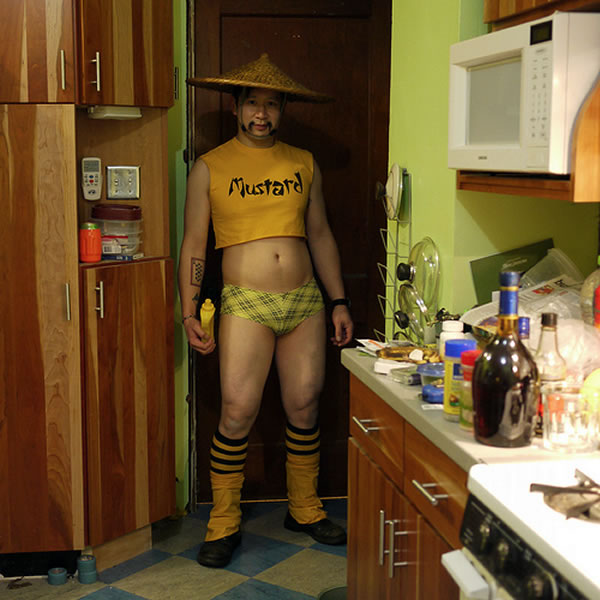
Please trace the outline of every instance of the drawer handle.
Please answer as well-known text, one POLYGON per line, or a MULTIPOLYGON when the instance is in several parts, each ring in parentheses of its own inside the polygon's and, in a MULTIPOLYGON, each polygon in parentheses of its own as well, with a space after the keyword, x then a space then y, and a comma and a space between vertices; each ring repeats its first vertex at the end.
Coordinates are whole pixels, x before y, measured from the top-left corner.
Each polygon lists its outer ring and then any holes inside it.
POLYGON ((437 506, 439 504, 439 500, 448 499, 448 494, 431 494, 428 490, 428 488, 435 488, 439 484, 433 483, 426 483, 422 484, 416 480, 412 479, 412 483, 427 499, 433 506, 437 506))
POLYGON ((371 423, 375 422, 375 419, 364 419, 360 420, 355 416, 353 416, 352 419, 355 424, 360 428, 363 433, 368 434, 373 431, 377 431, 383 429, 380 427, 370 427, 363 425, 366 423, 371 423))

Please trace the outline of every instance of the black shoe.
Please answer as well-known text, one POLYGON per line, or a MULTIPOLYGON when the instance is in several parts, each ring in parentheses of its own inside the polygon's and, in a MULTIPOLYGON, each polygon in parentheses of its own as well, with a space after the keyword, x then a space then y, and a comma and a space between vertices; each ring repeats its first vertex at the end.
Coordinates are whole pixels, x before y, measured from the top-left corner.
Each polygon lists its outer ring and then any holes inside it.
POLYGON ((284 527, 289 530, 293 531, 306 533, 318 542, 323 544, 334 545, 346 544, 346 533, 342 527, 325 518, 317 522, 310 524, 300 524, 294 519, 288 511, 284 521, 284 527))
POLYGON ((197 557, 197 562, 203 566, 215 568, 222 568, 228 565, 231 560, 234 549, 241 543, 241 533, 238 529, 238 531, 226 537, 211 541, 204 542, 199 551, 197 557))

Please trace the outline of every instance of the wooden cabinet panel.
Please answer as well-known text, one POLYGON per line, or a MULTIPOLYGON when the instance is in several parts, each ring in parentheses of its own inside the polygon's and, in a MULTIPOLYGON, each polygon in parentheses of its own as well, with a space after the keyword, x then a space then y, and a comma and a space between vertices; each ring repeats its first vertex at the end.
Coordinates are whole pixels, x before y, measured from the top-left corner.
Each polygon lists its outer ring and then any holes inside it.
POLYGON ((172 514, 174 510, 174 480, 173 335, 173 268, 170 258, 127 264, 113 264, 82 268, 83 284, 85 387, 85 415, 87 450, 88 529, 90 545, 98 545, 172 514))
POLYGON ((376 599, 416 598, 416 578, 417 526, 416 515, 395 485, 386 477, 377 466, 360 448, 354 439, 349 440, 349 533, 348 556, 348 598, 353 600, 376 599))
POLYGON ((485 23, 494 23, 494 29, 501 28, 537 19, 550 14, 557 10, 566 11, 600 11, 600 2, 596 0, 484 0, 484 14, 483 19, 485 23))
POLYGON ((355 377, 351 377, 350 384, 350 433, 365 449, 393 478, 402 487, 404 464, 404 420, 369 388, 355 377))
POLYGON ((420 599, 435 600, 459 600, 460 590, 441 562, 441 555, 452 550, 452 549, 435 531, 425 520, 422 516, 418 516, 418 548, 417 559, 418 567, 417 586, 418 592, 416 597, 420 599))
POLYGON ((125 0, 117 2, 110 0, 79 0, 78 32, 80 56, 80 101, 85 104, 170 107, 173 103, 173 9, 172 0, 125 0))
POLYGON ((3 212, 0 222, 0 269, 3 289, 0 298, 0 515, 0 553, 35 552, 83 548, 84 543, 79 344, 79 324, 76 197, 74 107, 66 105, 21 105, 0 105, 0 194, 3 212), (70 289, 70 304, 67 295, 67 285, 70 289))
POLYGON ((452 547, 456 548, 460 547, 459 532, 467 497, 467 474, 433 444, 413 427, 406 423, 405 428, 405 471, 404 492, 406 496, 443 536, 452 547), (417 484, 426 485, 425 490, 432 495, 447 495, 447 498, 439 499, 435 506, 419 489, 417 484))
POLYGON ((3 42, 0 46, 0 102, 13 103, 40 103, 73 102, 75 98, 74 38, 73 31, 73 9, 72 0, 12 0, 0 2, 0 38, 3 42))

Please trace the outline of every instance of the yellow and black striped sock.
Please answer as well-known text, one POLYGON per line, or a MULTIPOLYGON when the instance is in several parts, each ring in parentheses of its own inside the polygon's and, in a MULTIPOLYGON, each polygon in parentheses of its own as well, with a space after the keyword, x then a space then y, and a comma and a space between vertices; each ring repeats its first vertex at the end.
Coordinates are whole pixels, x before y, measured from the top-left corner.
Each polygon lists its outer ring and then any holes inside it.
POLYGON ((286 440, 287 458, 286 463, 288 502, 289 512, 296 521, 302 524, 308 524, 316 522, 326 517, 326 513, 322 508, 322 504, 317 494, 320 454, 320 429, 318 425, 308 429, 297 428, 288 422, 286 428, 286 440))
POLYGON ((210 475, 213 499, 213 507, 211 511, 205 541, 213 541, 235 533, 239 529, 241 521, 241 491, 244 479, 243 473, 247 454, 248 442, 248 436, 241 439, 230 439, 223 435, 217 430, 213 436, 210 453, 210 475))

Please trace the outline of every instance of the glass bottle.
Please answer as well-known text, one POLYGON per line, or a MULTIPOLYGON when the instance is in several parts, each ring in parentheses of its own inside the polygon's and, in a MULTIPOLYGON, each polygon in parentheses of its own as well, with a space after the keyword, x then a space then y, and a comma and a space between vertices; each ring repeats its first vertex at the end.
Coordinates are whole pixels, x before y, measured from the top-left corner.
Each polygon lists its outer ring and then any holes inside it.
POLYGON ((491 446, 508 447, 517 447, 530 445, 533 431, 533 419, 536 413, 539 387, 538 372, 533 358, 518 336, 518 302, 519 274, 515 272, 501 272, 500 277, 500 304, 496 334, 476 361, 472 381, 473 405, 475 414, 474 425, 475 438, 480 442, 491 446))
MULTIPOLYGON (((541 387, 546 383, 560 381, 565 379, 567 374, 567 367, 566 362, 560 354, 558 347, 557 330, 557 313, 542 313, 541 320, 541 329, 538 347, 535 353, 534 358, 539 374, 541 387)), ((543 431, 543 411, 542 396, 540 392, 538 400, 537 413, 535 431, 537 435, 542 435, 543 431)))

